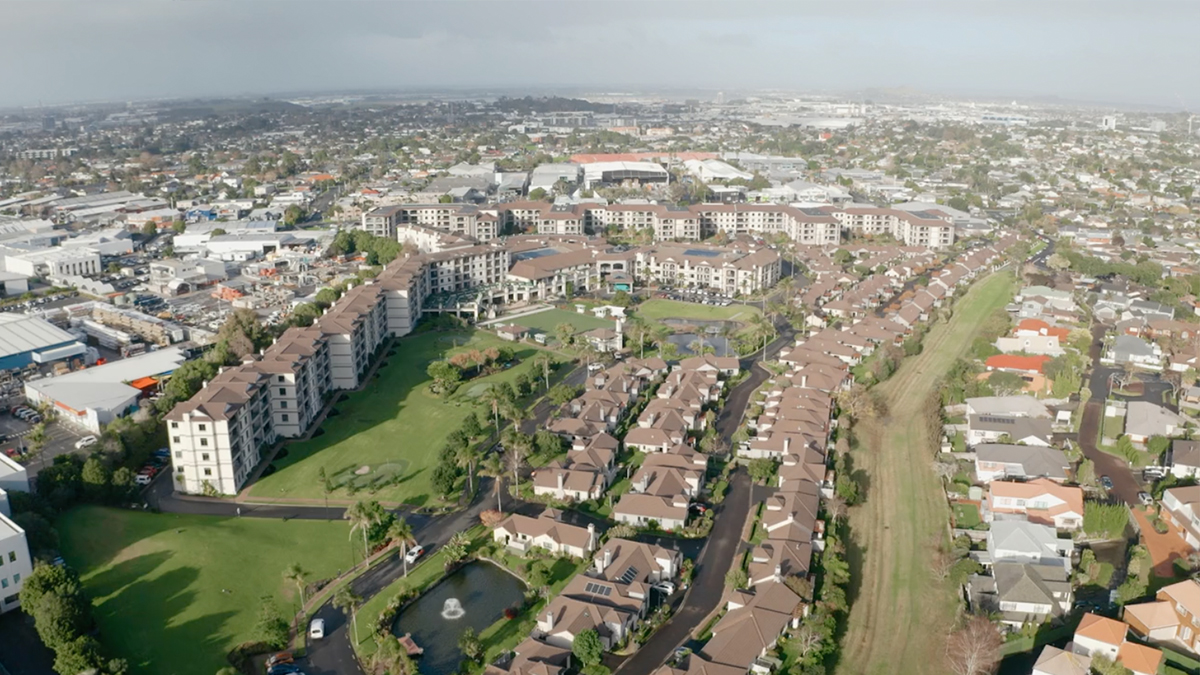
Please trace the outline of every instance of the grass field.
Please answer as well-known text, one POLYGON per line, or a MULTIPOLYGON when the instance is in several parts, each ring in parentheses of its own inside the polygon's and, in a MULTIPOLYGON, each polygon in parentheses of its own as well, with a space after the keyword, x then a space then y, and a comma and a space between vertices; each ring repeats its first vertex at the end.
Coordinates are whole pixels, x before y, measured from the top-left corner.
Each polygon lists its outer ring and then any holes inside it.
POLYGON ((309 581, 328 578, 352 566, 354 550, 361 556, 361 541, 350 541, 346 522, 167 515, 96 507, 81 507, 64 514, 57 522, 63 556, 80 574, 94 601, 103 644, 118 656, 128 659, 133 674, 211 675, 226 664, 225 655, 238 644, 252 639, 261 596, 272 595, 282 615, 289 616, 299 605, 296 588, 282 579, 282 570, 295 561, 310 573, 309 581))
POLYGON ((592 313, 581 314, 571 311, 555 309, 544 311, 513 319, 512 322, 525 327, 542 331, 553 336, 558 325, 568 323, 575 327, 577 333, 599 328, 613 328, 616 320, 610 319, 598 319, 592 313))
POLYGON ((639 317, 649 320, 659 320, 667 318, 702 320, 729 320, 747 322, 752 316, 761 314, 761 310, 757 307, 747 305, 733 304, 724 307, 661 299, 651 299, 638 306, 634 312, 639 317))
POLYGON ((860 423, 855 431, 864 449, 856 451, 855 464, 866 470, 869 480, 866 503, 850 509, 850 541, 847 548, 853 579, 850 595, 852 602, 836 672, 847 675, 935 674, 945 671, 944 640, 956 614, 956 599, 948 581, 939 581, 930 573, 930 551, 944 540, 950 514, 930 465, 935 439, 930 439, 923 424, 907 422, 918 418, 924 402, 951 365, 968 351, 975 333, 988 315, 1011 300, 1014 280, 1005 272, 981 280, 958 302, 951 322, 935 327, 925 338, 922 354, 905 360, 897 373, 878 387, 889 403, 889 418, 860 423))
POLYGON ((531 359, 538 351, 532 345, 507 342, 483 331, 471 333, 428 333, 399 339, 394 345, 395 353, 365 390, 350 393, 348 400, 335 405, 340 414, 325 421, 322 435, 286 446, 287 456, 274 462, 277 470, 251 487, 251 496, 262 499, 285 498, 323 499, 324 495, 318 472, 323 468, 336 488, 329 496, 334 499, 350 497, 346 484, 353 482, 364 497, 371 490, 361 490, 377 479, 383 482, 398 477, 398 483, 379 486, 371 496, 377 500, 424 505, 432 499, 431 474, 444 440, 474 410, 486 425, 489 411, 475 399, 493 383, 515 380, 518 373, 532 369, 531 359), (458 351, 509 345, 523 362, 510 369, 463 383, 453 397, 444 400, 430 392, 426 369, 429 363, 458 351), (355 474, 363 466, 369 467, 370 473, 355 474))

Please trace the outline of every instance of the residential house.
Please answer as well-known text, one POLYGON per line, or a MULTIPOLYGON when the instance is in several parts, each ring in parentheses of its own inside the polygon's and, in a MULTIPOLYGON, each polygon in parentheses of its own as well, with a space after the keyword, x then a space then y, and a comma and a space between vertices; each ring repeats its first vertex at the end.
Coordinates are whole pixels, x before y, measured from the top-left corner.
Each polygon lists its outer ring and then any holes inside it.
POLYGON ((1049 480, 1040 478, 1027 482, 992 481, 989 492, 984 501, 984 518, 991 523, 996 516, 1025 515, 1031 522, 1049 525, 1061 530, 1075 530, 1082 526, 1083 516, 1083 493, 1081 488, 1061 485, 1049 480))
POLYGON ((593 630, 597 633, 604 648, 610 650, 625 641, 636 626, 638 615, 636 611, 607 606, 596 601, 581 600, 563 595, 553 598, 545 609, 540 612, 532 637, 559 648, 570 649, 576 637, 585 630, 593 630))
POLYGON ((986 443, 1003 443, 1051 446, 1052 424, 1049 419, 995 415, 969 415, 966 441, 968 445, 975 446, 986 443))
POLYGON ((1019 445, 985 443, 974 446, 976 479, 985 484, 997 479, 1014 478, 1020 479, 1045 478, 1061 483, 1066 481, 1070 476, 1070 463, 1063 452, 1057 448, 1037 445, 1019 445))
POLYGON ((1200 476, 1200 441, 1172 439, 1169 465, 1171 472, 1177 478, 1195 477, 1200 476))
POLYGON ((1047 645, 1043 648, 1034 665, 1031 675, 1090 675, 1091 657, 1078 654, 1047 645))
POLYGON ((515 513, 499 523, 493 531, 493 539, 509 548, 523 554, 536 547, 546 550, 554 554, 567 555, 578 558, 585 558, 595 549, 597 541, 595 526, 589 523, 586 528, 567 524, 560 521, 559 517, 561 513, 555 509, 545 509, 537 519, 515 513))
POLYGON ((614 538, 607 541, 597 549, 593 559, 593 564, 586 572, 589 576, 610 581, 635 582, 651 584, 675 578, 679 572, 683 560, 681 553, 655 545, 618 538, 614 538))
POLYGON ((613 509, 613 517, 617 522, 629 524, 638 527, 649 527, 654 525, 663 530, 672 531, 685 528, 688 516, 689 498, 682 494, 666 497, 631 492, 623 495, 613 509))
POLYGON ((1200 486, 1184 486, 1165 490, 1163 494, 1161 516, 1179 528, 1179 535, 1193 548, 1200 548, 1200 486))
POLYGON ((712 628, 713 636, 705 645, 699 654, 704 660, 739 668, 744 672, 749 671, 774 648, 778 640, 787 628, 796 624, 795 613, 802 600, 783 583, 771 582, 757 587, 753 596, 738 592, 727 604, 727 612, 712 628))
POLYGON ((1033 397, 1025 395, 977 397, 966 399, 967 415, 997 415, 1013 417, 1040 418, 1050 418, 1051 414, 1046 404, 1033 397))
POLYGON ((1190 579, 1163 587, 1158 591, 1154 601, 1125 606, 1122 618, 1136 636, 1174 648, 1181 648, 1193 654, 1200 654, 1200 581, 1190 579))
POLYGON ((1056 529, 1050 526, 1024 520, 1013 519, 993 521, 987 536, 987 552, 992 563, 1001 562, 1018 562, 1045 565, 1057 565, 1070 571, 1073 542, 1070 538, 1059 538, 1056 529))
POLYGON ((570 650, 548 644, 533 638, 528 638, 514 648, 511 654, 503 657, 485 667, 484 675, 561 675, 570 667, 572 654, 570 650))
POLYGON ((1013 337, 1001 337, 996 340, 995 347, 1005 354, 1020 352, 1032 355, 1041 355, 1053 357, 1062 355, 1066 352, 1061 346, 1059 337, 1055 335, 1020 335, 1013 337))
POLYGON ((1179 414, 1171 411, 1160 405, 1144 401, 1130 401, 1127 406, 1125 420, 1125 433, 1134 443, 1145 444, 1151 436, 1157 435, 1167 437, 1182 434, 1191 421, 1179 414))
POLYGON ((1162 350, 1155 344, 1147 342, 1141 338, 1128 335, 1118 335, 1105 356, 1105 361, 1119 365, 1131 364, 1136 368, 1158 371, 1162 370, 1164 359, 1162 350))
POLYGON ((1124 622, 1090 613, 1084 615, 1076 629, 1070 647, 1076 653, 1089 656, 1102 655, 1113 661, 1117 659, 1121 646, 1126 640, 1128 627, 1124 622))
POLYGON ((1012 562, 999 562, 992 565, 992 576, 972 575, 968 583, 972 606, 977 611, 1000 613, 1000 623, 1017 629, 1027 623, 1040 623, 1051 617, 1060 617, 1070 609, 1072 602, 1072 591, 1069 571, 1058 565, 1041 565, 1012 562))

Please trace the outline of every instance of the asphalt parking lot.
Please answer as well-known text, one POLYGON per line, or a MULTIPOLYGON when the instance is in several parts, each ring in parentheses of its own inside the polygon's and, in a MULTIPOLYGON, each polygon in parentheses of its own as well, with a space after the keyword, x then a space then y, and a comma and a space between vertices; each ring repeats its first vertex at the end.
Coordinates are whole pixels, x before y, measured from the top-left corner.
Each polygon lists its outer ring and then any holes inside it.
POLYGON ((0 433, 8 437, 0 446, 4 453, 12 456, 11 450, 15 451, 20 462, 26 466, 28 476, 32 479, 42 467, 50 465, 56 456, 76 452, 75 443, 85 434, 60 423, 52 422, 47 425, 47 442, 39 456, 20 459, 20 455, 30 447, 26 437, 32 431, 33 426, 13 416, 5 409, 0 414, 0 433))

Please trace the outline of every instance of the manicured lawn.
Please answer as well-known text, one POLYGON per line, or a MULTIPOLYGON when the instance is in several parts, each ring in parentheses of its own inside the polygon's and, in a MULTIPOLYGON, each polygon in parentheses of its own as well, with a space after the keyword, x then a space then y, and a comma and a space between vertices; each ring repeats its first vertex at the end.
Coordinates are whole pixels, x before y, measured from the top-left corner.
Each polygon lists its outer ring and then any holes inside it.
POLYGON ((1012 299, 1015 284, 1011 274, 1004 272, 976 281, 970 291, 956 303, 952 321, 931 328, 920 355, 905 359, 897 373, 876 388, 885 398, 889 412, 885 419, 864 420, 855 430, 856 438, 865 439, 865 451, 855 452, 855 461, 871 478, 866 502, 849 510, 851 539, 847 544, 847 557, 854 576, 849 613, 835 675, 934 675, 945 672, 945 640, 958 614, 958 603, 953 585, 929 574, 929 552, 944 543, 946 522, 950 515, 936 476, 929 468, 929 448, 933 442, 920 418, 929 399, 948 370, 967 352, 985 318, 1012 299))
POLYGON ((380 501, 427 504, 434 498, 430 477, 446 437, 474 410, 485 425, 490 413, 477 399, 491 384, 513 381, 521 371, 531 371, 538 349, 531 345, 508 342, 480 330, 473 333, 428 333, 397 340, 387 364, 364 390, 347 394, 349 399, 336 405, 339 414, 324 421, 322 435, 286 445, 287 457, 275 459, 276 472, 259 480, 251 489, 252 496, 259 499, 288 498, 322 499, 324 494, 319 474, 322 468, 336 488, 329 495, 331 499, 348 499, 351 481, 358 489, 358 498, 369 496, 380 501), (508 345, 522 362, 510 369, 463 383, 451 399, 440 398, 429 391, 428 363, 460 351, 508 345), (360 475, 361 467, 369 469, 360 475))
POLYGON ((57 520, 64 560, 80 572, 88 593, 94 600, 103 644, 117 656, 129 659, 131 674, 211 675, 226 664, 225 656, 234 646, 254 638, 254 627, 263 595, 272 597, 283 615, 289 617, 300 605, 294 585, 283 581, 282 570, 295 561, 310 573, 309 581, 330 578, 351 566, 362 547, 352 548, 346 522, 168 515, 97 507, 81 507, 66 513, 57 520))
POLYGON ((957 503, 953 505, 953 510, 956 528, 965 529, 973 529, 982 523, 980 515, 979 509, 976 505, 967 503, 957 503))
POLYGON ((1115 440, 1124 433, 1124 417, 1106 417, 1103 418, 1103 437, 1109 438, 1115 440))
POLYGON ((354 647, 360 658, 365 658, 376 651, 377 646, 373 638, 375 625, 381 613, 397 594, 407 589, 423 590, 437 581, 443 576, 446 557, 443 550, 439 550, 422 561, 415 567, 411 567, 408 576, 399 578, 361 605, 357 613, 357 629, 354 647))
POLYGON ((727 306, 716 306, 661 299, 651 299, 638 306, 634 312, 637 316, 649 320, 658 320, 669 318, 704 320, 729 320, 747 322, 752 316, 761 314, 760 308, 748 305, 734 304, 727 306))
POLYGON ((557 325, 566 323, 572 325, 578 333, 598 328, 614 328, 616 319, 598 319, 591 313, 580 314, 573 311, 557 309, 553 309, 514 319, 512 322, 525 327, 542 331, 554 337, 557 325))

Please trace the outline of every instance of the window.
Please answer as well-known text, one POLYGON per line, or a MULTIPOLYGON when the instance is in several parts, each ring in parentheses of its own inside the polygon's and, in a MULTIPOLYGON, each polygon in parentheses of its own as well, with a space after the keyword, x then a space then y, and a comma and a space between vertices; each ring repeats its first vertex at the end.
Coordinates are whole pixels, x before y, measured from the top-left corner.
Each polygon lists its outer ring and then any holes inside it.
POLYGON ((178 445, 181 441, 181 437, 177 436, 176 436, 172 438, 172 442, 178 445))
POLYGON ((278 375, 277 377, 277 381, 280 382, 284 382, 285 380, 285 376, 283 375, 278 375))
POLYGON ((200 424, 199 423, 198 428, 200 432, 206 432, 207 428, 206 424, 200 424))
POLYGON ((210 476, 212 475, 211 470, 212 469, 206 468, 204 470, 204 475, 206 476, 210 476))
POLYGON ((209 453, 202 453, 202 457, 201 455, 203 461, 209 461, 210 457, 209 453))
POLYGON ((177 429, 179 425, 178 426, 178 422, 171 422, 171 428, 173 429, 177 429))
POLYGON ((8 588, 9 584, 8 579, 6 578, 0 578, 0 588, 8 588))
POLYGON ((289 421, 289 417, 286 413, 281 416, 281 421, 285 423, 289 421))
POLYGON ((20 583, 21 577, 22 576, 18 573, 19 574, 14 574, 13 579, 14 584, 16 584, 20 583))
POLYGON ((176 451, 175 455, 176 459, 182 459, 183 457, 183 452, 181 451, 176 451))
POLYGON ((14 551, 10 551, 8 555, 9 562, 11 562, 15 563, 17 558, 16 552, 14 551))
POLYGON ((281 401, 280 404, 281 409, 287 409, 287 401, 281 401))
POLYGON ((203 448, 208 446, 208 439, 200 439, 200 444, 203 448))
POLYGON ((183 466, 179 466, 178 468, 177 466, 177 473, 181 473, 180 474, 184 473, 185 468, 183 466))
POLYGON ((279 387, 279 395, 284 396, 286 395, 286 389, 281 387, 280 389, 279 387))

